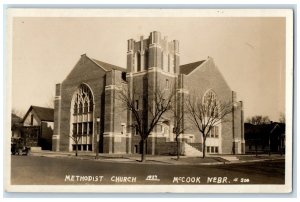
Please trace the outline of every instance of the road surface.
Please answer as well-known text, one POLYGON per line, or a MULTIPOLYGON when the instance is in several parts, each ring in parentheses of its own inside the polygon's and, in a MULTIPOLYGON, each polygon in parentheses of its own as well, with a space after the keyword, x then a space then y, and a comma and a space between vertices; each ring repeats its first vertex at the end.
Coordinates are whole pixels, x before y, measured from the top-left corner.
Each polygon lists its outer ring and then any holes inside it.
POLYGON ((33 156, 12 156, 11 161, 11 185, 50 185, 61 184, 65 185, 72 184, 97 184, 101 185, 106 184, 284 184, 284 177, 285 169, 284 160, 237 164, 213 165, 174 165, 148 164, 121 162, 106 162, 99 160, 83 160, 71 158, 56 158, 33 156))

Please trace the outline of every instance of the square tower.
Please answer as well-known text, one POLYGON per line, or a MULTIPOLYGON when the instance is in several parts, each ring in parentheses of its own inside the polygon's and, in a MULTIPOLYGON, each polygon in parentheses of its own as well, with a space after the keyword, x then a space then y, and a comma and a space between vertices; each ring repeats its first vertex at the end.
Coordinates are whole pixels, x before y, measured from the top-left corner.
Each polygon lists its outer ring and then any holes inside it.
POLYGON ((175 74, 179 74, 179 41, 177 40, 168 41, 167 37, 161 38, 161 32, 156 31, 151 32, 149 37, 145 39, 144 36, 140 36, 140 40, 136 42, 133 38, 128 40, 127 55, 127 66, 128 72, 136 73, 137 72, 142 72, 149 69, 153 68, 157 68, 169 73, 175 74))

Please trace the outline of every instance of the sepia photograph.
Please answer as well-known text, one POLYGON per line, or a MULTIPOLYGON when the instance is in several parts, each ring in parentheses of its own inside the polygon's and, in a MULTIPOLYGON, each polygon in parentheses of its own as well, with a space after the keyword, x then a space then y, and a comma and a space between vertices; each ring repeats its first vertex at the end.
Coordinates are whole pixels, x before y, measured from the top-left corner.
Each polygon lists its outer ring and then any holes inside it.
POLYGON ((99 192, 240 193, 290 193, 292 189, 292 159, 293 41, 293 11, 281 9, 244 10, 240 9, 188 9, 8 9, 6 20, 6 46, 7 100, 6 129, 5 164, 5 190, 9 192, 99 192))

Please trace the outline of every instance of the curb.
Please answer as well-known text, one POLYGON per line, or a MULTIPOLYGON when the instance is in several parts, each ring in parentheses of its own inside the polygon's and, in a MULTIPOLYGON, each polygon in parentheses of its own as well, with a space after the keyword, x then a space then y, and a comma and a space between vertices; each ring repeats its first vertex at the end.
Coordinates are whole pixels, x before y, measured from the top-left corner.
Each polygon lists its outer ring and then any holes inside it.
POLYGON ((65 158, 83 160, 87 160, 98 161, 116 163, 125 163, 146 164, 152 164, 173 165, 215 165, 236 164, 248 163, 257 162, 271 161, 278 160, 283 160, 286 158, 266 159, 261 159, 247 160, 227 161, 222 162, 218 161, 219 162, 196 163, 180 162, 176 161, 172 158, 171 161, 167 161, 152 159, 146 160, 146 162, 140 162, 139 160, 135 159, 128 158, 122 157, 117 157, 113 158, 109 157, 105 157, 99 156, 99 158, 95 160, 95 156, 78 156, 66 154, 46 154, 35 152, 37 153, 33 152, 28 155, 31 156, 47 157, 52 158, 65 158), (119 160, 118 159, 124 159, 122 160, 117 161, 119 160))

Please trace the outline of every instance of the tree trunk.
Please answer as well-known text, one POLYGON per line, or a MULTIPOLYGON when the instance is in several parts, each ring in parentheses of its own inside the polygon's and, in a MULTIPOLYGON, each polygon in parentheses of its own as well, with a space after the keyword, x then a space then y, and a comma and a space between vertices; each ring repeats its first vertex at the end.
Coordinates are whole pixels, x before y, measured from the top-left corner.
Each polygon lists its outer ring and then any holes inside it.
POLYGON ((179 160, 180 156, 179 140, 177 135, 176 135, 177 149, 177 160, 179 160))
POLYGON ((255 140, 255 150, 256 158, 258 156, 257 149, 257 140, 255 140))
POLYGON ((283 146, 282 142, 283 143, 282 139, 284 138, 280 137, 280 153, 281 157, 283 154, 282 149, 282 144, 283 146))
POLYGON ((271 138, 269 133, 269 141, 268 139, 269 148, 268 155, 271 156, 271 138))
POLYGON ((76 150, 75 155, 78 156, 78 144, 76 142, 76 150))
POLYGON ((96 143, 96 154, 95 159, 99 159, 99 152, 100 140, 99 141, 97 145, 96 143))
POLYGON ((141 144, 142 142, 141 146, 142 144, 142 149, 141 162, 145 162, 146 160, 146 155, 145 157, 146 149, 146 142, 143 138, 141 141, 142 141, 141 144))
POLYGON ((206 140, 207 139, 203 138, 203 150, 202 148, 203 154, 203 158, 205 158, 206 146, 206 140))

